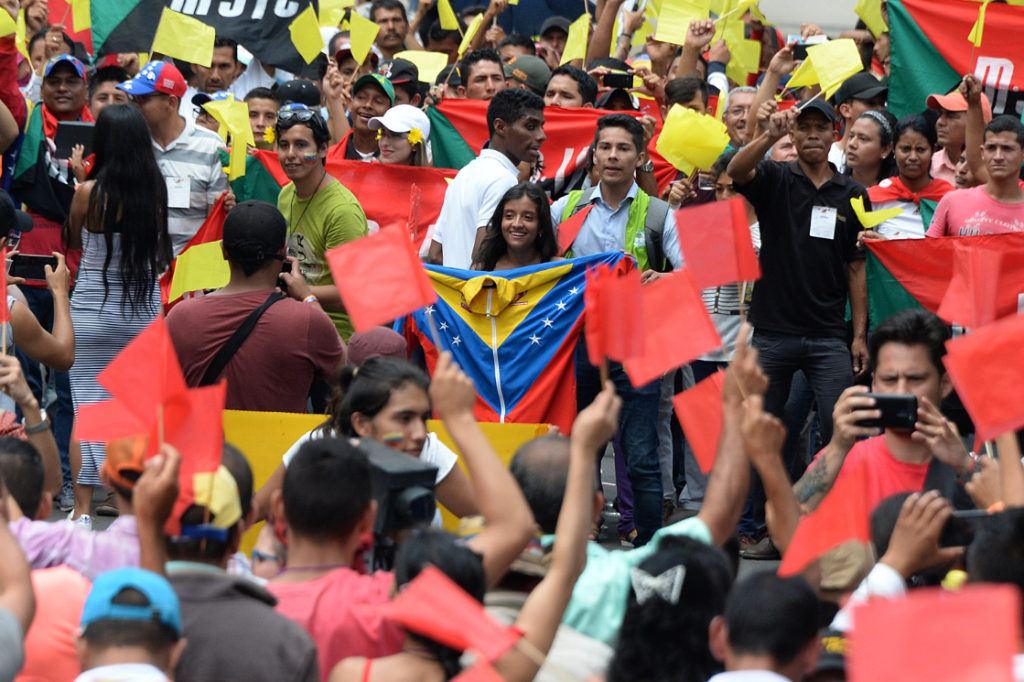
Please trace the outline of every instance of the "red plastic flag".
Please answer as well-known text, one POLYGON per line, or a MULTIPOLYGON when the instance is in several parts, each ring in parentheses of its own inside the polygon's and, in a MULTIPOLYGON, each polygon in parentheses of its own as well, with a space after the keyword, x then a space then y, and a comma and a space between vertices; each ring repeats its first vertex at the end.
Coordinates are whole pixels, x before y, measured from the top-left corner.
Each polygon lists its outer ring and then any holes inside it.
POLYGON ((814 560, 826 552, 852 539, 867 543, 870 539, 869 520, 870 511, 867 500, 867 480, 863 463, 859 461, 844 466, 830 492, 826 494, 815 511, 802 517, 779 567, 778 574, 785 577, 799 574, 814 560))
POLYGON ((487 613, 482 605, 435 567, 428 566, 393 600, 384 609, 385 617, 401 627, 429 638, 459 651, 473 650, 489 662, 494 662, 512 647, 521 636, 518 631, 499 622, 487 613))
POLYGON ((469 668, 464 670, 453 679, 452 682, 505 682, 503 677, 485 660, 481 660, 469 668))
POLYGON ((610 270, 606 265, 587 270, 584 293, 586 322, 585 331, 589 359, 592 365, 599 366, 606 357, 620 362, 643 353, 644 328, 641 284, 639 272, 634 268, 622 272, 610 270))
POLYGON ((955 388, 975 424, 977 442, 989 441, 1006 432, 1024 427, 1024 402, 1020 398, 1020 390, 1024 382, 1024 316, 1010 316, 947 342, 944 363, 955 388))
POLYGON ((721 340, 704 306, 699 292, 686 269, 660 278, 642 287, 644 330, 642 355, 624 360, 624 366, 632 384, 636 387, 643 386, 694 359, 721 346, 721 340))
POLYGON ((98 382, 103 386, 143 423, 149 425, 156 424, 161 407, 185 394, 187 387, 162 314, 157 318, 130 343, 121 352, 97 377, 98 382))
POLYGON ((559 248, 559 255, 564 255, 569 249, 578 235, 587 216, 594 206, 590 205, 582 209, 568 219, 560 223, 557 229, 558 242, 559 248))
POLYGON ((673 397, 674 407, 687 441, 690 445, 702 472, 706 474, 711 471, 715 461, 723 423, 722 396, 725 372, 719 371, 703 380, 691 388, 673 397))
POLYGON ((958 324, 971 329, 975 329, 994 321, 997 316, 997 299, 999 295, 999 279, 1003 253, 997 250, 973 247, 961 241, 955 245, 953 275, 937 313, 946 322, 958 324))
MULTIPOLYGON (((0 297, 2 297, 2 301, 0 301, 0 324, 5 323, 10 321, 10 311, 8 303, 7 286, 7 251, 5 246, 0 252, 0 262, 3 266, 0 270, 0 297)), ((1 348, 0 352, 6 353, 6 348, 1 348)))
POLYGON ((1012 682, 1014 662, 1021 639, 1021 594, 1013 585, 973 585, 955 593, 938 588, 911 590, 905 598, 894 600, 875 600, 855 608, 853 615, 854 627, 847 667, 852 682, 961 682, 969 681, 1012 682), (971 641, 971 646, 959 646, 954 643, 971 641))
POLYGON ((75 423, 75 439, 93 442, 107 442, 150 433, 151 426, 138 418, 123 401, 114 398, 101 402, 80 406, 75 423))
POLYGON ((676 211, 675 217, 681 250, 696 287, 700 289, 760 279, 761 273, 759 265, 753 246, 743 198, 734 198, 727 201, 718 201, 676 211))
POLYGON ((328 251, 326 257, 343 302, 356 330, 362 332, 400 317, 435 302, 437 296, 421 263, 413 253, 408 237, 402 230, 384 229, 373 235, 353 241, 328 251), (372 283, 372 293, 368 293, 367 286, 372 283))

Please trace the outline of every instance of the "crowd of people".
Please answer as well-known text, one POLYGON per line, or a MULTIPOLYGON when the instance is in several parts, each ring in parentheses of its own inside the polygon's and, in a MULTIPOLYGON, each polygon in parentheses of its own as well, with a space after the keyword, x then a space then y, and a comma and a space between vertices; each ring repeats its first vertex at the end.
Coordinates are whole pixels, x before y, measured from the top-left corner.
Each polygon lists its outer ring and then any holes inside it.
MULTIPOLYGON (((786 39, 753 5, 731 17, 746 40, 761 45, 757 66, 741 78, 713 18, 690 21, 681 45, 646 36, 654 12, 633 0, 598 0, 582 54, 572 54, 573 18, 548 16, 532 36, 502 29, 509 0, 458 8, 455 31, 432 0, 372 0, 349 9, 380 27, 362 63, 348 21, 323 29, 323 53, 296 74, 262 62, 229 37, 216 36, 209 67, 158 54, 89 55, 40 0, 0 0, 25 35, 0 37, 0 251, 8 257, 0 377, 0 681, 289 680, 347 682, 445 681, 475 671, 506 682, 846 680, 844 653, 859 607, 924 587, 958 590, 966 582, 1024 585, 1024 467, 1015 431, 982 445, 944 365, 947 341, 968 331, 916 306, 873 320, 868 304, 870 242, 1024 232, 1024 122, 994 111, 980 79, 968 72, 955 89, 932 93, 913 115, 889 113, 892 39, 885 0, 874 32, 863 23, 831 39, 854 41, 863 67, 827 97, 818 84, 789 87, 805 46, 829 40, 814 23, 786 39), (440 210, 420 227, 420 205, 410 209, 411 246, 432 272, 493 283, 567 265, 575 259, 622 252, 647 288, 704 256, 684 248, 688 206, 738 201, 763 275, 699 292, 722 346, 639 387, 621 362, 592 363, 585 335, 575 328, 575 422, 523 443, 506 467, 479 423, 480 388, 459 365, 459 336, 431 358, 389 325, 357 331, 330 267, 328 252, 376 233, 379 202, 405 202, 405 194, 355 192, 331 170, 340 162, 419 173, 451 155, 452 111, 463 105, 486 116, 486 141, 434 197, 440 210), (266 481, 258 481, 247 454, 225 441, 220 467, 201 484, 181 478, 190 455, 165 442, 147 459, 147 436, 91 441, 74 433, 80 412, 110 398, 102 372, 161 316, 190 389, 226 382, 226 409, 323 415, 320 426, 297 437, 266 481), (800 544, 799 525, 856 479, 872 542, 839 544, 785 578, 770 563, 800 544), (393 513, 375 496, 374 453, 389 447, 432 468, 433 505, 420 523, 385 535, 379 521, 393 513), (721 120, 729 142, 708 168, 675 169, 660 154, 664 123, 676 107, 721 120), (709 473, 673 411, 673 398, 712 376, 721 380, 721 431, 709 473), (408 605, 441 574, 472 605, 513 629, 515 643, 486 653, 453 600, 427 618, 408 605), (167 300, 176 261, 213 223, 229 273, 224 285, 167 300), (575 110, 601 110, 585 119, 586 150, 552 147, 545 120, 575 110), (216 103, 245 103, 252 135, 241 179, 228 167, 248 135, 229 129, 216 103), (911 396, 916 410, 902 426, 880 426, 890 396, 911 396), (425 80, 420 52, 440 54, 448 65, 425 80), (974 536, 949 542, 949 527, 966 517, 974 536), (281 186, 254 180, 258 164, 273 165, 281 186), (458 534, 443 529, 441 506, 460 521, 458 534), (441 421, 458 455, 426 422, 441 421), (93 529, 95 515, 115 518, 105 530, 93 529), (878 224, 864 224, 871 211, 888 211, 878 224)), ((1024 641, 1018 643, 1015 679, 1024 680, 1024 641)), ((359 294, 374 301, 373 280, 359 294)))

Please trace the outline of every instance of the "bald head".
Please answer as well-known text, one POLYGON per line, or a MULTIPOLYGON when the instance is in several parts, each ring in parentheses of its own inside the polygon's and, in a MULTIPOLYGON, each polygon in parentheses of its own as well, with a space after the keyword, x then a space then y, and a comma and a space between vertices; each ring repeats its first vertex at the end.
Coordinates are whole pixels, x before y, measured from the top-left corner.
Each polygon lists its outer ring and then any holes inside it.
POLYGON ((546 435, 529 441, 520 447, 515 454, 511 464, 510 471, 522 490, 535 518, 543 533, 550 534, 554 533, 561 507, 567 481, 570 460, 569 439, 561 435, 546 435))

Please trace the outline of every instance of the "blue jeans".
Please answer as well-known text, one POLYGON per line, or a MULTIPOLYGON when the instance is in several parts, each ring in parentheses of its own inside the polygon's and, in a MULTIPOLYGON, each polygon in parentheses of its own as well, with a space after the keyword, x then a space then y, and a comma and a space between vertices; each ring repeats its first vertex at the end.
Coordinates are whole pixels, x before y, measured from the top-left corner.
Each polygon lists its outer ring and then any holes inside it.
MULTIPOLYGON (((42 375, 40 364, 26 355, 20 348, 16 348, 16 355, 20 361, 29 386, 41 406, 47 409, 47 414, 53 426, 53 434, 60 454, 62 473, 64 483, 71 483, 71 471, 69 455, 69 447, 73 421, 73 407, 68 372, 48 371, 48 381, 52 382, 57 399, 55 405, 46 407, 46 389, 42 384, 42 375)), ((25 286, 21 288, 31 311, 46 330, 52 332, 53 324, 53 303, 52 294, 46 289, 25 286)))
MULTIPOLYGON (((614 382, 619 396, 623 402, 619 426, 619 438, 633 495, 633 519, 637 536, 633 544, 639 546, 645 545, 662 525, 664 493, 658 447, 659 442, 657 424, 661 385, 660 379, 638 389, 632 386, 620 363, 609 362, 609 378, 614 382)), ((599 369, 589 363, 585 342, 582 335, 577 348, 576 365, 578 409, 582 410, 593 401, 601 389, 599 369)))

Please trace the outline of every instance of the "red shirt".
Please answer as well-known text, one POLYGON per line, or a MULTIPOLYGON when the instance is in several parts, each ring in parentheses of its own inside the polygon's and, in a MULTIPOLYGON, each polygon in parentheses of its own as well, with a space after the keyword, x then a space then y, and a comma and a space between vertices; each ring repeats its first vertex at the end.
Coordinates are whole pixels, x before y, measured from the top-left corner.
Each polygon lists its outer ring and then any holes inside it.
MULTIPOLYGON (((836 481, 838 483, 845 473, 859 461, 863 462, 867 483, 867 496, 869 508, 873 510, 881 501, 895 494, 906 492, 919 492, 923 490, 929 464, 914 464, 898 461, 887 448, 884 435, 857 442, 847 455, 836 481)), ((823 450, 814 459, 822 456, 823 450)))

